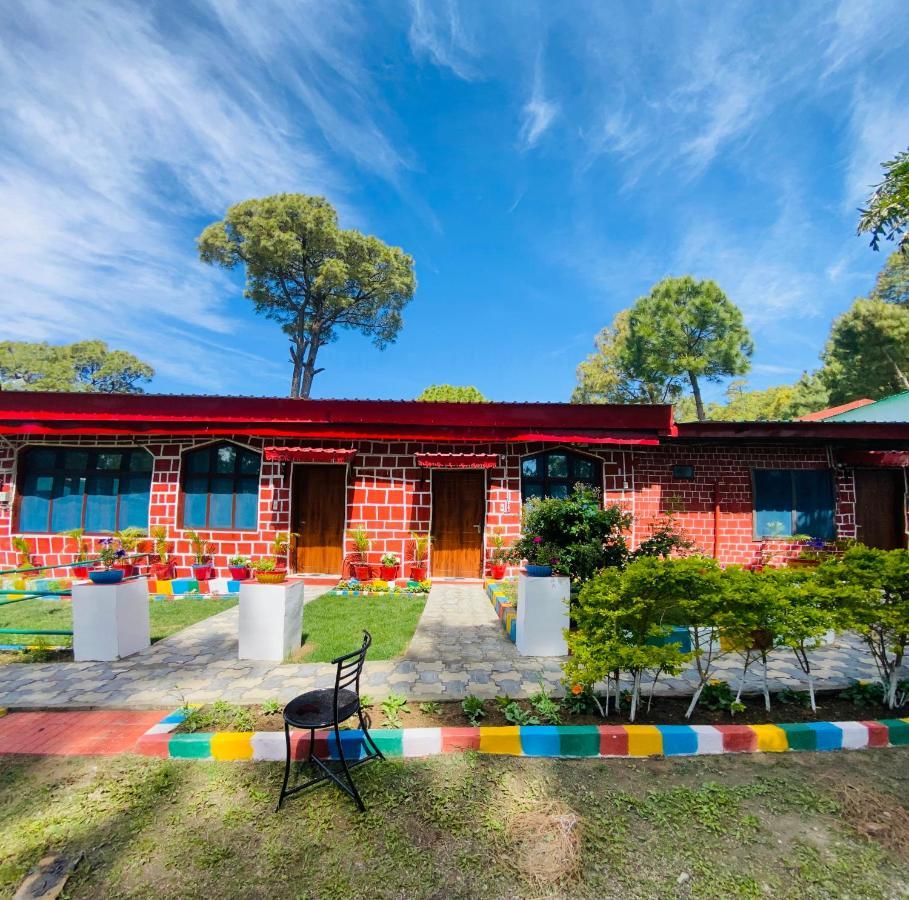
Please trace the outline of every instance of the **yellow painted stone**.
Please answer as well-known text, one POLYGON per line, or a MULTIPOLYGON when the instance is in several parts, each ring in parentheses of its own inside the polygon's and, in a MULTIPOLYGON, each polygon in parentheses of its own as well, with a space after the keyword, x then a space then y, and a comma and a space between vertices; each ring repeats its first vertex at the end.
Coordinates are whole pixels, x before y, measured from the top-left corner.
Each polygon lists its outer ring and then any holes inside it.
POLYGON ((480 728, 480 743, 479 750, 484 753, 521 756, 522 752, 519 728, 515 726, 506 726, 498 727, 491 726, 480 728))
POLYGON ((624 725, 628 738, 628 756, 644 756, 661 755, 663 751, 662 735, 657 727, 652 725, 624 725))
POLYGON ((211 740, 211 754, 215 760, 246 760, 252 758, 252 749, 251 740, 253 732, 227 732, 214 734, 211 740))
POLYGON ((156 582, 155 593, 163 595, 173 595, 173 588, 171 580, 157 580, 156 582))
POLYGON ((775 725, 770 724, 750 725, 757 738, 757 750, 764 752, 783 752, 789 749, 787 736, 785 730, 775 725))

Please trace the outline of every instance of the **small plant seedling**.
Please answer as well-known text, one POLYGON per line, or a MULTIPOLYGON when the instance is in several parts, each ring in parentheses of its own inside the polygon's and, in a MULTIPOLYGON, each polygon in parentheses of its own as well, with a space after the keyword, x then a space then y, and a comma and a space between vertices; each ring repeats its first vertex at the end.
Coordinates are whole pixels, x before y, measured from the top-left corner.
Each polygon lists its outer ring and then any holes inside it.
POLYGON ((539 691, 530 698, 530 703, 533 709, 539 716, 542 721, 551 725, 557 725, 561 724, 561 704, 548 695, 545 684, 541 679, 539 683, 539 691))
POLYGON ((384 714, 389 725, 395 728, 399 728, 403 725, 400 717, 402 713, 410 714, 411 710, 407 708, 407 699, 404 695, 391 693, 381 702, 380 706, 384 714))
POLYGON ((735 697, 728 683, 724 681, 716 680, 707 683, 704 687, 700 697, 700 704, 713 711, 729 711, 733 702, 735 702, 735 697))
POLYGON ((419 709, 424 715, 434 716, 440 712, 440 706, 438 702, 432 701, 420 703, 419 709))
POLYGON ((811 700, 809 692, 805 691, 800 691, 789 688, 784 688, 777 693, 777 698, 779 702, 786 704, 790 704, 799 706, 803 708, 808 708, 811 704, 811 700))
POLYGON ((494 701, 500 710, 503 710, 507 707, 514 701, 507 694, 503 696, 499 696, 495 697, 494 701))
POLYGON ((860 706, 884 703, 885 697, 884 689, 880 682, 872 681, 855 681, 850 686, 839 693, 839 699, 860 706))
POLYGON ((262 710, 264 714, 269 716, 279 714, 282 710, 282 704, 277 699, 268 699, 262 705, 262 710))
POLYGON ((375 703, 374 698, 370 695, 364 693, 360 695, 360 705, 362 709, 368 709, 373 707, 375 703))
POLYGON ((513 725, 521 726, 541 724, 540 719, 536 716, 522 708, 517 701, 511 701, 503 710, 506 721, 513 725))
POLYGON ((483 700, 473 695, 468 695, 461 703, 462 709, 466 716, 471 726, 476 727, 479 725, 481 719, 485 717, 486 713, 483 700))

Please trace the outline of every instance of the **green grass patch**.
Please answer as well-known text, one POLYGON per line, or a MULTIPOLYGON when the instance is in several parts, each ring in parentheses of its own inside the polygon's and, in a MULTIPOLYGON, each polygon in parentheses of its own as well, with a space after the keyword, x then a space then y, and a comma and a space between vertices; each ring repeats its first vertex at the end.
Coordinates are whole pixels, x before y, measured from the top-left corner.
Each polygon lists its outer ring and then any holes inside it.
POLYGON ((426 759, 369 764, 354 773, 368 810, 361 815, 347 797, 329 786, 290 800, 280 814, 272 812, 283 772, 282 764, 193 762, 122 756, 103 761, 89 758, 0 757, 0 897, 10 897, 29 868, 51 850, 85 857, 67 883, 66 897, 195 897, 244 898, 266 892, 272 898, 460 898, 674 898, 678 897, 883 898, 904 896, 909 863, 894 830, 909 793, 909 749, 873 752, 608 761, 506 758, 466 753, 426 759), (841 800, 844 783, 874 801, 859 810, 841 800))
POLYGON ((404 597, 396 596, 353 597, 324 594, 304 606, 302 647, 294 656, 294 662, 327 662, 357 648, 361 642, 363 629, 370 631, 373 641, 368 656, 370 660, 392 659, 401 655, 412 637, 425 605, 426 598, 417 596, 404 597))
MULTIPOLYGON (((165 600, 149 600, 151 639, 153 643, 171 635, 193 624, 232 607, 237 603, 236 598, 221 600, 182 598, 173 598, 165 600)), ((0 607, 0 627, 19 628, 38 628, 44 630, 72 630, 72 612, 70 599, 57 600, 31 599, 0 607)), ((0 664, 13 662, 42 661, 43 653, 0 653, 0 664)), ((38 636, 26 635, 0 635, 0 643, 38 643, 38 636)), ((62 646, 71 647, 72 639, 68 636, 53 635, 44 637, 43 642, 49 646, 62 646)))

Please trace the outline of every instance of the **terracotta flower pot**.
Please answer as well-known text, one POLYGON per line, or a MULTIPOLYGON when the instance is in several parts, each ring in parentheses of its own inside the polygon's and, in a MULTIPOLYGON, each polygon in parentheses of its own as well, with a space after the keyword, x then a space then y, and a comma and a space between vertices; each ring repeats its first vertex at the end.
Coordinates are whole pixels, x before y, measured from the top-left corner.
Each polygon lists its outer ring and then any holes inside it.
POLYGON ((232 580, 236 580, 240 581, 250 579, 250 568, 247 566, 229 566, 230 575, 232 580))
POLYGON ((410 579, 414 581, 422 581, 426 580, 427 570, 425 563, 418 563, 420 564, 415 564, 410 567, 410 579))
POLYGON ((112 568, 123 572, 123 578, 128 578, 133 577, 136 573, 136 567, 132 562, 124 561, 115 561, 112 568))
POLYGON ((199 564, 193 564, 192 567, 193 578, 199 581, 206 581, 211 580, 214 576, 214 566, 210 563, 203 563, 199 564))
POLYGON ((371 578, 371 568, 369 564, 365 563, 355 563, 353 566, 354 575, 358 581, 369 581, 371 578))
POLYGON ((166 563, 155 563, 151 565, 151 573, 155 580, 159 580, 166 581, 175 579, 175 564, 172 560, 166 563))
POLYGON ((264 571, 262 572, 256 572, 256 578, 259 584, 280 584, 286 581, 287 576, 286 571, 264 571))
POLYGON ((71 567, 71 573, 73 578, 84 580, 89 578, 89 567, 85 565, 71 567))
POLYGON ((397 578, 399 566, 395 565, 391 566, 382 565, 380 568, 380 576, 382 580, 389 582, 393 581, 397 578))
POLYGON ((500 580, 504 578, 506 573, 507 568, 507 564, 492 564, 490 567, 491 577, 495 580, 500 580))

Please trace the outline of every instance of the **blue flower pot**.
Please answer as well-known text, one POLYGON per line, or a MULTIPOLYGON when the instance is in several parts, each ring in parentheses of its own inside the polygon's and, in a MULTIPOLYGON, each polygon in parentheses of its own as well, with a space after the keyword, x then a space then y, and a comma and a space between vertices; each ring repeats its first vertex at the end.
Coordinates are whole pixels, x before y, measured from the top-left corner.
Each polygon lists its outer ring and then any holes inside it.
POLYGON ((101 569, 88 571, 89 577, 94 584, 103 584, 107 585, 120 583, 124 577, 124 571, 121 569, 101 569))
POLYGON ((530 577, 548 577, 552 576, 552 565, 532 565, 528 564, 526 567, 526 574, 530 577))

